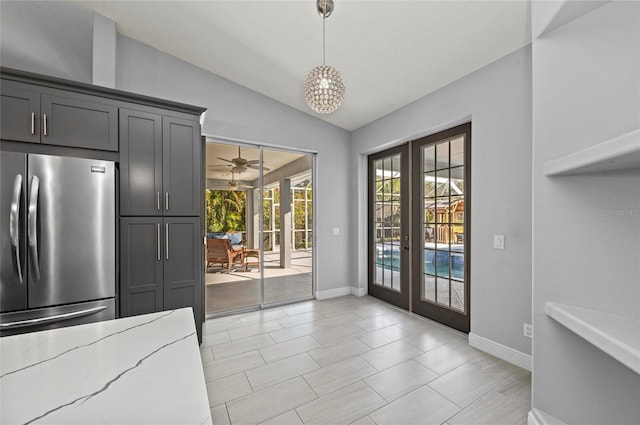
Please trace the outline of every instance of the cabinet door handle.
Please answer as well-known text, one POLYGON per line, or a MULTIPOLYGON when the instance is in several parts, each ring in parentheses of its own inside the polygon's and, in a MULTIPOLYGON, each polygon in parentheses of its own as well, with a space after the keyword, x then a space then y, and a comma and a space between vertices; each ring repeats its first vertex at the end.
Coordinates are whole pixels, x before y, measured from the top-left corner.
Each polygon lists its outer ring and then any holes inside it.
POLYGON ((165 209, 168 210, 169 210, 169 192, 165 192, 165 209))
POLYGON ((158 222, 157 227, 157 261, 161 261, 161 236, 160 231, 161 233, 160 225, 158 222))
POLYGON ((35 112, 32 112, 31 115, 31 134, 34 135, 35 135, 35 112))
POLYGON ((165 240, 166 260, 169 260, 169 223, 165 223, 165 240))
POLYGON ((46 136, 48 135, 47 130, 47 115, 45 114, 43 114, 43 135, 46 136))
POLYGON ((157 195, 157 209, 159 212, 161 208, 160 201, 161 203, 160 198, 160 193, 158 190, 157 195))

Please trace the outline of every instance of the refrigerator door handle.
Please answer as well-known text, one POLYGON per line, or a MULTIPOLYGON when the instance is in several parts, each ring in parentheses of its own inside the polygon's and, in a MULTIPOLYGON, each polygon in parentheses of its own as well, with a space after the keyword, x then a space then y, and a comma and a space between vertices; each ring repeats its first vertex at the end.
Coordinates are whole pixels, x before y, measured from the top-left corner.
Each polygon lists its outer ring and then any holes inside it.
POLYGON ((39 195, 39 179, 37 176, 33 176, 31 184, 28 212, 28 240, 29 250, 32 266, 33 277, 37 282, 40 278, 40 272, 38 254, 37 225, 38 193, 39 195))
POLYGON ((10 237, 12 246, 15 250, 16 268, 18 275, 19 284, 23 284, 23 278, 20 255, 20 228, 19 224, 20 210, 20 202, 23 178, 21 174, 17 174, 14 180, 13 195, 11 203, 10 216, 10 237))
POLYGON ((13 322, 0 323, 0 330, 6 330, 22 327, 46 324, 52 322, 65 320, 93 314, 102 311, 108 307, 103 305, 104 306, 100 306, 78 311, 60 314, 46 317, 22 320, 18 320, 13 322))

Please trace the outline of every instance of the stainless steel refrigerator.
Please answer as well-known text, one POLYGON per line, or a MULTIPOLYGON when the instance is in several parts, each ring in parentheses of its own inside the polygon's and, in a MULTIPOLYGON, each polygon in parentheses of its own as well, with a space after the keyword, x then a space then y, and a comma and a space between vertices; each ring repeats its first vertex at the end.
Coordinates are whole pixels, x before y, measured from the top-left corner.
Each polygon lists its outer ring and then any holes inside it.
POLYGON ((115 250, 116 232, 115 164, 108 161, 8 152, 0 152, 0 336, 115 318, 116 258, 115 250))

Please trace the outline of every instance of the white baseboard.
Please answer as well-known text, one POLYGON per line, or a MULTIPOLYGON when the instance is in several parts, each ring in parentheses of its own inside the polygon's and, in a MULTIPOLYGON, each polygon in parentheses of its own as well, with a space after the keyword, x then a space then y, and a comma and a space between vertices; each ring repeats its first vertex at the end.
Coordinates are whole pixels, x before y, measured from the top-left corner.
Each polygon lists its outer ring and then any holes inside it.
POLYGON ((338 288, 322 291, 316 291, 316 299, 321 300, 338 297, 352 294, 352 286, 347 286, 345 287, 338 288))
POLYGON ((539 423, 532 410, 528 412, 527 421, 527 425, 541 425, 543 424, 539 423))
POLYGON ((468 338, 469 345, 480 350, 488 353, 501 359, 530 371, 532 370, 532 357, 526 354, 489 339, 482 337, 472 333, 469 333, 468 338))
POLYGON ((527 425, 566 425, 565 423, 546 413, 537 409, 532 409, 528 414, 527 425))
POLYGON ((351 287, 351 294, 355 296, 360 297, 364 296, 368 294, 368 291, 366 287, 364 288, 359 288, 351 287))

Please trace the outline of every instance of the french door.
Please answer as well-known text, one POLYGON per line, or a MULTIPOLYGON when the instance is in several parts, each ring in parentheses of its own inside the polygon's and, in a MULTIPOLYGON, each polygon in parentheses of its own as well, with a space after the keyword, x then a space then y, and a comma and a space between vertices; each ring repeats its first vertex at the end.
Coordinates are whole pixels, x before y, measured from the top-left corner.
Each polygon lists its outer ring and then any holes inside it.
POLYGON ((369 294, 464 332, 468 332, 470 324, 469 270, 470 212, 470 148, 471 124, 467 123, 370 156, 369 161, 369 294))
POLYGON ((406 144, 369 156, 369 163, 369 266, 370 273, 368 289, 369 294, 408 310, 410 296, 408 271, 410 242, 409 229, 409 190, 408 179, 409 151, 406 144))

